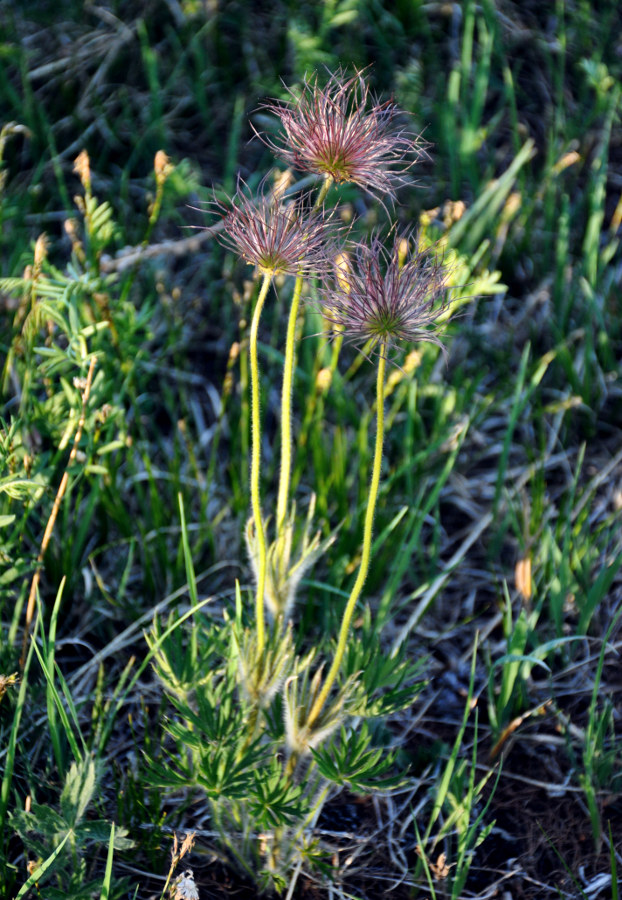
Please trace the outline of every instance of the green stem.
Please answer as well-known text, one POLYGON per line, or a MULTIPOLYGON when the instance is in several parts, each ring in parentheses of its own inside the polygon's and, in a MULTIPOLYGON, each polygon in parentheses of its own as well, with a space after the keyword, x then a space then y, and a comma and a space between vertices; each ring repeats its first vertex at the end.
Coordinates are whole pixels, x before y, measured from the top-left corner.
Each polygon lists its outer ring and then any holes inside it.
POLYGON ((296 837, 297 837, 303 833, 305 829, 313 823, 313 819, 318 816, 330 792, 331 786, 328 782, 313 802, 312 800, 311 809, 297 830, 296 837))
POLYGON ((310 712, 307 724, 308 728, 313 724, 320 714, 339 671, 344 655, 352 617, 368 573, 371 553, 372 533, 374 517, 380 479, 384 432, 384 385, 386 365, 386 344, 382 343, 380 349, 377 376, 377 424, 374 461, 365 520, 361 560, 359 571, 344 612, 334 659, 323 686, 310 712))
POLYGON ((257 341, 259 321, 264 303, 272 278, 272 273, 264 273, 263 280, 252 318, 249 341, 251 377, 251 422, 252 438, 250 486, 252 510, 258 554, 257 569, 256 615, 257 623, 257 649, 260 657, 265 644, 264 601, 266 568, 266 545, 265 532, 261 513, 260 494, 260 454, 261 448, 260 393, 259 373, 257 357, 257 341))
MULTIPOLYGON (((303 284, 303 278, 299 275, 296 279, 288 321, 282 389, 281 410, 281 462, 278 494, 276 527, 277 541, 282 534, 287 514, 291 473, 291 450, 292 446, 291 429, 291 414, 293 379, 293 374, 295 363, 295 351, 296 329, 300 300, 303 284)), ((323 203, 333 180, 328 174, 325 178, 313 208, 315 212, 323 203)))
POLYGON ((147 247, 153 231, 153 229, 159 217, 162 204, 164 189, 165 178, 156 178, 156 195, 150 211, 147 227, 142 243, 143 248, 147 247))
POLYGON ((177 862, 175 859, 173 859, 165 882, 164 887, 160 896, 160 900, 165 900, 167 894, 167 890, 172 876, 177 862))
POLYGON ((238 761, 242 757, 254 740, 257 730, 259 715, 259 705, 257 701, 253 705, 250 712, 246 728, 247 732, 246 738, 240 748, 236 758, 238 761))
POLYGON ((229 817, 229 824, 224 823, 222 812, 224 804, 224 798, 220 797, 216 800, 212 800, 210 804, 212 815, 212 820, 219 835, 221 843, 234 858, 244 872, 245 871, 251 878, 254 875, 252 867, 247 861, 249 855, 237 850, 235 844, 235 838, 231 837, 234 831, 231 826, 231 819, 234 818, 230 812, 229 817))
POLYGON ((292 751, 291 755, 287 761, 284 772, 285 778, 289 781, 293 781, 293 776, 299 760, 300 756, 298 752, 292 751))
POLYGON ((295 362, 295 343, 296 329, 300 299, 304 279, 299 275, 296 279, 288 321, 282 390, 281 411, 281 463, 277 507, 277 541, 282 534, 287 513, 291 468, 291 450, 292 446, 291 427, 291 417, 293 374, 295 362))
POLYGON ((323 203, 333 182, 332 176, 327 174, 324 179, 322 186, 313 207, 314 211, 318 210, 323 203))

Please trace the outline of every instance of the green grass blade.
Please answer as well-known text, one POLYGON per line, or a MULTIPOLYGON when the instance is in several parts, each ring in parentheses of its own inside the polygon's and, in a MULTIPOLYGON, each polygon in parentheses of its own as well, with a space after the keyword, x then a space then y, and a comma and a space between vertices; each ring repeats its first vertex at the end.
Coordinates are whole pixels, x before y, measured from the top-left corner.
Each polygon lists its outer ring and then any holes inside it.
POLYGON ((47 688, 57 708, 61 722, 65 731, 66 737, 76 762, 79 763, 82 758, 70 721, 55 684, 53 674, 48 671, 47 663, 36 644, 34 636, 31 644, 38 658, 47 683, 47 688))
POLYGON ((18 733, 22 714, 25 705, 29 671, 33 652, 34 640, 30 648, 22 674, 17 701, 6 752, 6 759, 0 792, 0 849, 3 844, 5 824, 7 820, 7 811, 14 767, 18 733))
POLYGON ((500 177, 489 184, 463 216, 452 228, 450 232, 451 245, 455 247, 460 245, 463 251, 470 253, 479 245, 487 230, 503 205, 521 168, 535 155, 535 146, 534 141, 530 139, 525 143, 508 168, 500 177))
POLYGON ((182 542, 189 593, 193 606, 197 606, 199 602, 198 595, 195 572, 191 552, 185 516, 183 500, 181 493, 179 493, 178 497, 181 525, 182 542))
POLYGON ((53 852, 29 877, 23 885, 16 896, 15 900, 20 900, 20 898, 26 895, 30 890, 54 864, 63 849, 65 844, 72 834, 72 830, 69 830, 61 842, 53 852))
POLYGON ((475 680, 477 648, 477 635, 473 647, 470 681, 461 725, 456 737, 450 756, 446 764, 437 788, 434 803, 424 838, 424 844, 428 841, 433 827, 437 820, 447 797, 452 777, 457 763, 458 757, 469 716, 471 712, 471 701, 473 694, 475 680))
POLYGON ((111 825, 111 831, 106 864, 105 872, 100 895, 100 900, 108 900, 110 894, 110 890, 112 874, 112 866, 114 851, 115 827, 114 821, 111 825))
MULTIPOLYGON (((49 728, 55 760, 60 774, 64 777, 65 771, 65 760, 56 714, 56 706, 50 682, 46 683, 46 700, 49 728)), ((52 679, 54 679, 55 649, 58 615, 63 592, 67 577, 63 576, 56 596, 51 615, 47 644, 46 662, 48 671, 52 679)))
POLYGON ((609 820, 609 838, 610 860, 611 876, 612 900, 619 900, 617 865, 616 853, 612 833, 611 823, 609 820))

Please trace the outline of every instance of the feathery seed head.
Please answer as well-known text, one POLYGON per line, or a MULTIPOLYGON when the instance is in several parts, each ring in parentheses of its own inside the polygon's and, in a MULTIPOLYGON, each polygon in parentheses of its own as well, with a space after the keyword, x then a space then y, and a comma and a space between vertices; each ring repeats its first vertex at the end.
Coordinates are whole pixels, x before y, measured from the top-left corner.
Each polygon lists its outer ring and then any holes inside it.
POLYGON ((327 267, 326 243, 329 238, 332 225, 329 217, 304 211, 304 198, 288 201, 283 200, 283 190, 277 185, 276 189, 269 187, 265 178, 256 197, 249 196, 244 182, 240 179, 236 193, 228 204, 215 200, 215 206, 224 213, 221 243, 240 255, 250 264, 256 266, 262 274, 276 275, 280 274, 309 275, 325 271, 327 267))
POLYGON ((405 174, 423 153, 424 143, 420 138, 404 129, 395 126, 401 110, 391 101, 380 103, 370 94, 369 86, 362 72, 358 71, 348 78, 341 68, 331 75, 323 88, 319 87, 317 74, 304 82, 300 96, 291 91, 291 100, 270 102, 263 105, 280 119, 285 132, 283 144, 274 142, 266 136, 259 135, 277 155, 295 168, 328 176, 338 183, 353 182, 372 194, 386 194, 394 200, 396 188, 406 181, 405 174))
POLYGON ((445 349, 439 337, 429 326, 434 326, 445 309, 442 302, 447 284, 447 270, 429 252, 420 250, 410 248, 410 239, 395 235, 393 246, 387 250, 376 234, 369 243, 361 242, 356 244, 345 266, 341 256, 332 284, 324 286, 321 296, 322 312, 335 331, 354 343, 363 344, 371 339, 378 345, 392 346, 397 342, 429 341, 445 349))

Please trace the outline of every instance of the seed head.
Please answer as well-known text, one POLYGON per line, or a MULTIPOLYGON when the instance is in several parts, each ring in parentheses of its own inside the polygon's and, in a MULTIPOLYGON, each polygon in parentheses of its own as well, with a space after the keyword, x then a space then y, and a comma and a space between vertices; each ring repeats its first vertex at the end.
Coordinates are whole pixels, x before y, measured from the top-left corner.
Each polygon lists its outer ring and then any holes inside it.
POLYGON ((243 257, 249 264, 257 266, 261 273, 274 276, 278 274, 308 275, 325 271, 328 265, 326 247, 330 237, 331 222, 329 217, 304 211, 304 197, 287 202, 283 197, 282 190, 269 188, 266 179, 262 181, 258 195, 251 197, 244 182, 240 178, 236 195, 226 204, 216 201, 215 206, 225 214, 223 220, 223 232, 220 237, 222 243, 243 257))
POLYGON ((47 257, 49 242, 47 235, 43 232, 37 239, 34 250, 34 262, 35 270, 40 270, 43 262, 47 257))
POLYGON ((91 182, 90 163, 89 156, 86 150, 82 150, 74 161, 74 171, 80 179, 84 189, 88 193, 90 193, 91 187, 91 182))
POLYGON ((17 673, 12 673, 14 674, 8 675, 0 674, 0 701, 6 692, 9 687, 14 685, 18 683, 19 679, 17 673))
POLYGON ((319 87, 317 74, 304 82, 300 97, 290 90, 291 100, 270 102, 263 105, 280 119, 285 132, 284 143, 276 143, 266 136, 260 135, 275 154, 297 169, 329 176, 336 182, 353 182, 371 194, 385 194, 394 199, 395 189, 405 182, 405 174, 423 153, 424 141, 406 130, 394 127, 401 111, 391 100, 380 104, 370 93, 369 86, 362 72, 356 71, 349 79, 340 68, 331 75, 323 88, 319 87))
POLYGON ((170 894, 174 900, 199 900, 199 893, 194 878, 192 869, 186 869, 174 882, 170 889, 170 894))
POLYGON ((444 349, 438 334, 431 330, 444 310, 443 302, 448 276, 447 270, 429 252, 417 250, 416 239, 395 236, 392 248, 387 250, 378 237, 373 236, 370 243, 361 242, 355 245, 345 265, 342 255, 332 281, 325 285, 321 294, 321 304, 324 317, 332 324, 334 331, 357 344, 364 344, 371 338, 375 345, 393 346, 396 342, 429 341, 444 349))
POLYGON ((174 170, 174 166, 172 165, 168 156, 163 150, 157 150, 154 160, 154 170, 157 184, 159 185, 164 183, 174 170))

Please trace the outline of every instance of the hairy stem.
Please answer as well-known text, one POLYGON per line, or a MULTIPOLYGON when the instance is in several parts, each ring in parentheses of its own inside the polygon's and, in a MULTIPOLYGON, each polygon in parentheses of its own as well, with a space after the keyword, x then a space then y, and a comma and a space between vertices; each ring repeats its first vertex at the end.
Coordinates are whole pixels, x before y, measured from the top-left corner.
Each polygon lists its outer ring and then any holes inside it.
MULTIPOLYGON (((281 408, 281 460, 276 519, 277 539, 281 536, 287 515, 291 472, 291 450, 292 446, 291 427, 291 415, 293 376, 296 355, 295 350, 296 327, 303 283, 303 278, 299 275, 296 279, 288 321, 282 389, 281 408)), ((314 211, 318 210, 323 203, 332 182, 332 177, 327 175, 313 207, 314 211)))
POLYGON ((291 429, 291 415, 293 380, 293 373, 295 362, 295 337, 299 306, 303 282, 303 278, 299 275, 296 279, 288 321, 281 401, 281 461, 277 508, 277 541, 281 535, 287 514, 291 467, 291 448, 292 444, 291 429))
POLYGON ((323 203, 333 182, 333 178, 330 174, 326 174, 322 186, 313 207, 314 211, 318 209, 323 203))
POLYGON ((384 433, 384 385, 386 365, 386 344, 383 343, 380 348, 377 376, 377 425, 373 468, 365 520, 362 550, 360 567, 343 615, 335 656, 323 686, 310 712, 307 726, 310 727, 316 720, 321 712, 339 671, 344 655, 352 617, 368 573, 371 553, 373 523, 380 479, 384 433))
POLYGON ((250 485, 252 510, 258 555, 257 566, 256 611, 258 655, 262 654, 265 642, 264 601, 266 569, 266 541, 260 501, 260 455, 261 447, 260 392, 259 373, 257 357, 257 341, 259 321, 264 303, 272 278, 271 273, 264 273, 263 280, 253 314, 250 332, 249 345, 251 376, 251 422, 252 440, 250 485))

